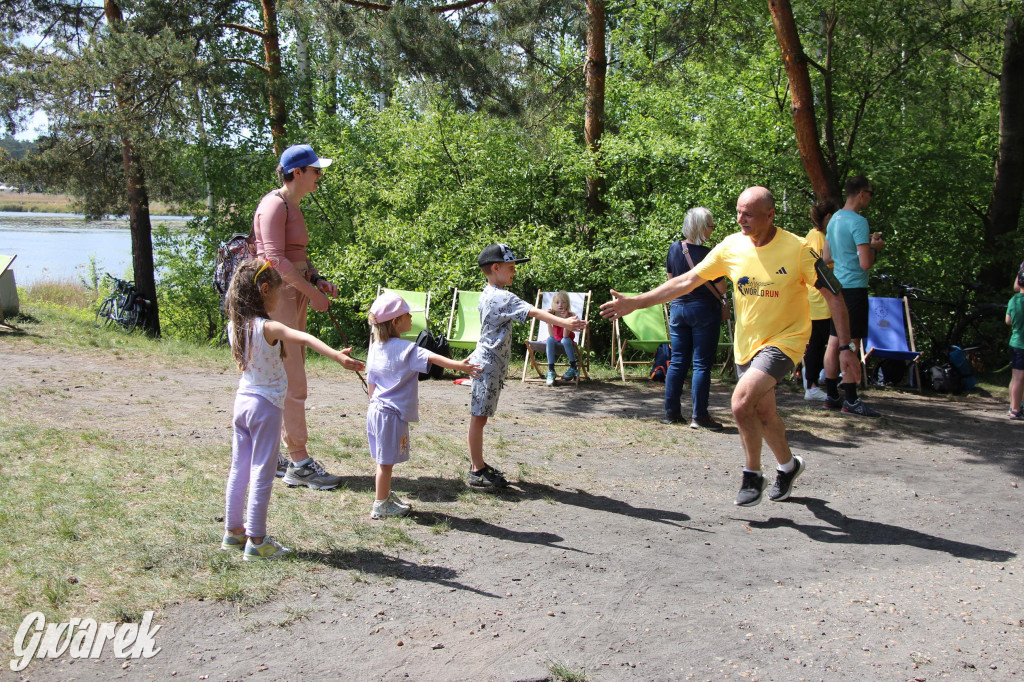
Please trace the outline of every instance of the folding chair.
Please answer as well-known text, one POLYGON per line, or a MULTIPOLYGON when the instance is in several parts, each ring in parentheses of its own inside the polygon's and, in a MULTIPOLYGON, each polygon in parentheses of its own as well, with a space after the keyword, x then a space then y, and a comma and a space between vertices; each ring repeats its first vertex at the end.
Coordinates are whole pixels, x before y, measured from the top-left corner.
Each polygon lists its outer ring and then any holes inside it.
POLYGON ((908 298, 891 298, 869 297, 869 319, 867 336, 861 345, 862 353, 861 361, 866 364, 868 358, 894 359, 912 363, 915 371, 916 385, 920 391, 921 381, 918 361, 921 353, 916 351, 909 309, 908 298))
POLYGON ((410 331, 402 334, 400 338, 415 341, 421 331, 429 329, 429 311, 431 295, 430 291, 424 292, 401 290, 378 286, 377 293, 378 297, 385 292, 397 294, 406 301, 411 309, 418 312, 412 312, 412 325, 410 331))
MULTIPOLYGON (((612 332, 612 365, 618 367, 623 381, 627 381, 625 369, 626 365, 648 365, 652 360, 626 361, 624 355, 627 348, 633 348, 653 355, 661 344, 670 342, 668 332, 668 320, 665 305, 639 309, 621 318, 614 318, 612 332), (620 320, 630 331, 635 338, 629 339, 623 338, 620 320)), ((623 296, 633 296, 637 294, 627 293, 623 296)))
MULTIPOLYGON (((545 373, 534 355, 538 352, 548 353, 546 342, 550 335, 549 324, 531 318, 527 343, 526 360, 523 367, 522 381, 544 381, 545 373), (530 366, 537 372, 538 378, 528 378, 530 366)), ((580 374, 574 379, 574 384, 578 385, 580 376, 589 380, 589 327, 576 334, 577 362, 580 374)), ((588 320, 591 300, 591 291, 585 292, 568 292, 571 312, 583 321, 588 320)), ((538 291, 535 306, 543 310, 550 310, 555 292, 538 291)), ((569 366, 568 359, 564 362, 554 362, 557 367, 569 366)), ((559 342, 557 354, 564 354, 564 349, 559 342)))
POLYGON ((8 276, 8 271, 11 265, 17 256, 0 255, 0 326, 11 330, 21 332, 20 328, 13 324, 6 321, 5 307, 9 308, 14 315, 18 312, 19 303, 16 286, 12 270, 8 276), (8 295, 5 297, 4 292, 6 291, 8 295))
POLYGON ((481 324, 478 306, 481 292, 468 292, 455 289, 451 309, 446 336, 450 347, 470 350, 474 349, 479 338, 481 329, 481 324))
POLYGON ((718 349, 719 354, 724 352, 724 358, 720 365, 719 372, 721 376, 725 376, 728 371, 735 368, 734 351, 734 320, 731 318, 726 321, 721 323, 720 334, 718 349))

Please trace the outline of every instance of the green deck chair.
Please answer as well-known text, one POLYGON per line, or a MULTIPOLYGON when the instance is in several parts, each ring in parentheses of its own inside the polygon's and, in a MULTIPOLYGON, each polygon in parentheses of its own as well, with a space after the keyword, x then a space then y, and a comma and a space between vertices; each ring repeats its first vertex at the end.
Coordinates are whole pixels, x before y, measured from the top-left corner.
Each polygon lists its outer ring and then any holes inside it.
POLYGON ((413 311, 411 331, 401 334, 401 338, 415 342, 421 331, 429 329, 429 313, 431 292, 425 292, 411 291, 387 288, 378 286, 377 296, 385 292, 393 293, 402 297, 413 311))
POLYGON ((481 292, 471 292, 455 289, 452 304, 447 333, 448 344, 452 348, 466 349, 472 351, 475 347, 480 335, 481 325, 478 305, 481 292))
MULTIPOLYGON (((612 339, 612 365, 618 367, 623 381, 628 381, 625 369, 626 365, 649 365, 652 359, 625 361, 625 352, 631 348, 653 355, 661 344, 669 342, 667 313, 664 304, 637 310, 623 317, 613 320, 612 339), (620 322, 629 330, 631 338, 624 338, 620 322)), ((635 293, 627 293, 623 296, 635 296, 635 293)))

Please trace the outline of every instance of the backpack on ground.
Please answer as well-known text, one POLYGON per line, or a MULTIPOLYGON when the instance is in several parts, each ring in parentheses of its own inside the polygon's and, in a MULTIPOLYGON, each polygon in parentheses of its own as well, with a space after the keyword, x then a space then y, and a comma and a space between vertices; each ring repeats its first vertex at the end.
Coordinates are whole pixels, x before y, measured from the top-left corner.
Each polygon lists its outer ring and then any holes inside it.
POLYGON ((656 350, 650 375, 651 381, 665 382, 671 356, 671 346, 667 343, 662 343, 656 350))
POLYGON ((249 234, 235 233, 229 239, 222 243, 218 249, 214 273, 214 285, 219 295, 221 312, 226 314, 226 297, 233 275, 241 264, 256 257, 256 249, 254 235, 251 231, 249 234))
POLYGON ((977 385, 977 378, 974 373, 974 370, 965 353, 960 347, 954 345, 950 347, 948 354, 950 363, 959 376, 961 381, 961 389, 964 391, 970 391, 977 385))
POLYGON ((959 393, 962 387, 960 374, 949 364, 937 364, 928 368, 924 381, 926 385, 931 387, 935 391, 941 393, 959 393))
MULTIPOLYGON (((450 347, 447 339, 443 336, 434 337, 428 329, 420 332, 416 340, 416 345, 421 347, 428 351, 444 357, 450 358, 451 354, 450 347)), ((431 364, 428 368, 428 372, 423 372, 419 373, 419 380, 422 381, 430 378, 439 379, 443 378, 444 368, 439 365, 431 364)))

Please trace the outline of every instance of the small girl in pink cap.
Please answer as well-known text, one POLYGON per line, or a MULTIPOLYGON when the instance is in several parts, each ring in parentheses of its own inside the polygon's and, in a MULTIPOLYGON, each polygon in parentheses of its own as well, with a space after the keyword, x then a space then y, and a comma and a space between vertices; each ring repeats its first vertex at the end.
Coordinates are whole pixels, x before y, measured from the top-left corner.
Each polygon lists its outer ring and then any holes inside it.
POLYGON ((418 422, 418 376, 432 364, 473 376, 479 375, 480 367, 467 360, 457 361, 432 353, 410 341, 399 338, 401 334, 411 329, 412 319, 410 307, 399 295, 385 291, 371 305, 368 317, 371 330, 371 340, 366 365, 370 401, 367 413, 367 433, 371 455, 377 464, 375 482, 376 494, 370 517, 375 519, 406 515, 412 507, 397 497, 391 489, 392 466, 409 460, 409 422, 418 422))

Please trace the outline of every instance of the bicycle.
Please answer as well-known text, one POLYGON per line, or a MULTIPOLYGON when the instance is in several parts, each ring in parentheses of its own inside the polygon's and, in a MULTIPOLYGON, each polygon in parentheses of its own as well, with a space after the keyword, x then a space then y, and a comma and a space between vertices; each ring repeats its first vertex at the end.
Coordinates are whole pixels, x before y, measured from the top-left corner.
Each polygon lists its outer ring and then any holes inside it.
POLYGON ((954 346, 961 348, 971 364, 976 374, 994 372, 1003 368, 1007 362, 1006 351, 1007 328, 1005 324, 1005 305, 992 303, 973 303, 972 298, 981 285, 977 283, 964 285, 957 302, 930 297, 926 290, 898 280, 894 276, 884 273, 878 273, 873 277, 891 285, 897 297, 906 297, 912 301, 927 304, 944 311, 925 316, 917 312, 913 306, 908 306, 915 334, 924 337, 930 346, 930 356, 934 362, 944 363, 948 361, 949 350, 954 346), (937 318, 947 319, 947 327, 941 335, 932 330, 937 318))
POLYGON ((114 282, 114 288, 110 294, 101 304, 96 314, 96 322, 98 326, 108 327, 114 324, 121 326, 129 333, 133 332, 140 324, 145 324, 146 318, 151 302, 139 296, 138 292, 133 283, 122 280, 106 273, 106 278, 114 282))

